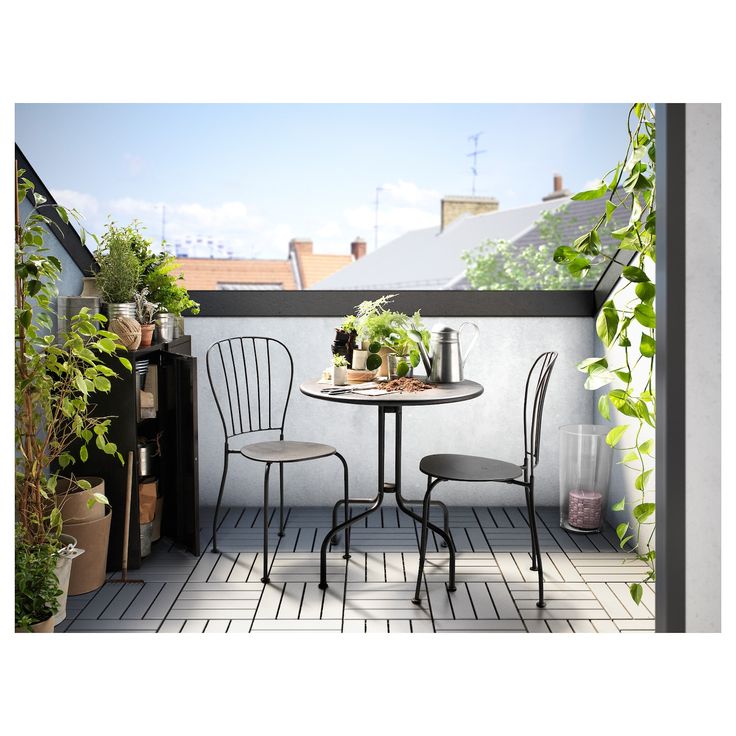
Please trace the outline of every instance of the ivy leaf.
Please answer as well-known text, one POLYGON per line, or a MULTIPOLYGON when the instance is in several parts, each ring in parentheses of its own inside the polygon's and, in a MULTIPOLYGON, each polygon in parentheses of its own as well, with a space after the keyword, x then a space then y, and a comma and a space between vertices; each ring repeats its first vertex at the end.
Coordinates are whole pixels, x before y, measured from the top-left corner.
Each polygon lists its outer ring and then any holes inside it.
POLYGON ((598 410, 600 415, 606 420, 610 420, 610 408, 607 395, 604 394, 599 398, 598 403, 598 410))
POLYGON ((603 357, 592 357, 583 360, 576 365, 577 369, 582 372, 590 372, 590 367, 592 366, 599 365, 607 369, 608 365, 607 358, 603 357))
POLYGON ((617 310, 613 302, 610 300, 604 303, 603 307, 596 320, 596 329, 598 335, 605 346, 610 347, 614 340, 616 335, 619 323, 619 318, 617 310))
POLYGON ((623 268, 622 274, 628 281, 637 283, 642 282, 649 282, 650 280, 646 273, 640 268, 633 266, 627 266, 623 268))
POLYGON ((648 335, 642 333, 640 344, 640 352, 643 356, 648 357, 653 357, 656 353, 656 340, 648 335))
POLYGON ((654 503, 641 503, 633 508, 632 512, 634 517, 639 524, 643 523, 654 513, 656 506, 654 503))
POLYGON ((615 378, 614 374, 609 371, 601 365, 594 365, 589 371, 588 377, 585 382, 584 387, 587 390, 595 390, 611 383, 615 378))
POLYGON ((607 190, 607 185, 602 180, 597 188, 583 191, 572 196, 571 200, 581 201, 598 199, 604 195, 607 190))
POLYGON ((130 361, 126 358, 118 355, 118 359, 122 366, 126 368, 129 371, 133 370, 130 361))
POLYGON ((629 587, 631 597, 638 606, 641 601, 643 592, 641 584, 637 583, 632 583, 629 587))
POLYGON ((606 223, 609 222, 613 214, 617 210, 617 206, 612 200, 607 200, 605 206, 605 211, 606 223))
POLYGON ((620 501, 612 505, 612 507, 611 507, 613 511, 623 511, 625 507, 625 498, 622 498, 620 501))
POLYGON ((639 457, 638 453, 634 450, 627 452, 618 464, 624 464, 637 461, 639 457))
POLYGON ((568 271, 573 277, 580 278, 590 269, 590 261, 582 255, 577 255, 568 265, 568 271))
POLYGON ((553 255, 553 259, 555 263, 562 264, 568 263, 574 259, 579 253, 569 246, 560 246, 555 251, 553 255))
POLYGON ((656 328, 656 315, 653 307, 649 304, 638 304, 634 310, 634 316, 639 323, 645 327, 650 328, 656 328))
MULTIPOLYGON (((634 482, 635 488, 640 491, 644 491, 648 480, 653 472, 653 468, 645 471, 637 476, 634 482)), ((652 512, 653 510, 653 504, 649 504, 652 506, 652 512)), ((640 519, 637 520, 641 521, 640 519)))
POLYGON ((643 302, 648 303, 652 301, 656 294, 656 286, 650 281, 645 281, 647 282, 638 283, 635 289, 636 296, 643 302))
POLYGON ((622 370, 616 370, 615 374, 622 382, 628 384, 631 380, 631 376, 630 372, 622 370))
POLYGON ((85 463, 88 459, 88 451, 86 446, 82 445, 79 450, 79 454, 80 460, 85 463))
POLYGON ((639 450, 642 454, 646 454, 652 457, 652 450, 654 446, 654 439, 649 439, 639 445, 639 450))
POLYGON ((611 429, 607 434, 606 438, 606 442, 609 446, 614 447, 616 446, 623 436, 629 425, 620 425, 611 429))
POLYGON ((626 521, 621 523, 616 526, 616 533, 619 540, 622 540, 628 531, 629 525, 626 521))

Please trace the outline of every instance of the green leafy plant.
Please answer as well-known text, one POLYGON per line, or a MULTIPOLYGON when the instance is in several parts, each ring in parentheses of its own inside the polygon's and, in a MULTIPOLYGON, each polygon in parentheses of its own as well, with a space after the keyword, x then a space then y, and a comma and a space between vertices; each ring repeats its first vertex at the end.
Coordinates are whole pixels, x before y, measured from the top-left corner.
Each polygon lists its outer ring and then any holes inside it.
MULTIPOLYGON (((89 444, 93 441, 102 452, 123 459, 107 435, 111 419, 95 417, 93 399, 95 392, 108 392, 116 373, 101 360, 123 348, 115 334, 97 327, 107 319, 102 315, 92 314, 85 308, 71 318, 69 330, 56 339, 52 333, 52 302, 61 273, 61 263, 44 247, 44 233, 55 224, 41 210, 50 206, 20 170, 18 174, 15 239, 15 414, 16 465, 15 490, 18 528, 25 544, 35 546, 56 543, 61 530, 61 515, 54 497, 58 474, 78 461, 87 461, 89 444), (33 205, 29 215, 21 223, 20 206, 28 196, 33 205)), ((54 204, 54 209, 65 222, 78 217, 77 212, 54 204)), ((118 356, 121 365, 130 370, 131 366, 127 359, 118 356)), ((89 488, 89 484, 79 479, 80 486, 89 488)))
MULTIPOLYGON (((597 187, 574 195, 573 199, 595 199, 607 195, 605 211, 591 229, 568 246, 560 246, 554 254, 554 261, 566 265, 572 275, 584 275, 598 257, 620 263, 624 283, 603 306, 596 320, 597 333, 605 348, 619 347, 624 350, 622 365, 610 366, 606 357, 591 357, 577 365, 587 376, 585 387, 592 390, 611 385, 617 386, 600 397, 597 408, 604 419, 610 420, 612 407, 631 421, 612 428, 607 436, 608 444, 625 452, 620 463, 637 473, 633 484, 639 496, 630 510, 633 518, 633 530, 629 522, 620 523, 616 530, 621 548, 632 545, 638 559, 646 563, 649 569, 642 582, 656 581, 656 553, 652 543, 655 532, 653 517, 657 506, 648 500, 654 494, 654 440, 642 436, 647 426, 653 431, 656 423, 656 399, 653 379, 656 350, 656 315, 654 304, 656 289, 648 267, 656 261, 656 235, 655 112, 650 104, 637 103, 630 108, 628 118, 628 144, 623 162, 605 174, 597 187), (628 213, 627 224, 611 232, 618 242, 619 252, 634 251, 633 265, 602 252, 600 232, 618 210, 628 213), (619 446, 628 428, 634 432, 634 444, 627 447, 619 446), (638 344, 633 344, 630 334, 635 327, 640 334, 638 344)), ((638 605, 643 592, 641 583, 636 582, 629 585, 632 598, 638 605)), ((611 508, 616 511, 626 510, 627 502, 624 497, 611 508)))
POLYGON ((356 327, 356 323, 357 319, 356 315, 346 315, 341 324, 340 329, 347 333, 357 332, 356 327))
POLYGON ((105 231, 100 239, 94 254, 98 267, 96 278, 97 284, 106 303, 122 303, 132 301, 139 282, 141 271, 141 265, 138 257, 131 246, 131 240, 136 237, 137 231, 133 226, 117 227, 112 221, 106 225, 105 231))
POLYGON ((180 275, 176 276, 171 272, 179 266, 173 256, 166 254, 164 258, 154 265, 145 279, 145 286, 149 288, 151 300, 159 304, 161 310, 180 316, 184 311, 189 310, 195 315, 199 313, 199 304, 192 300, 187 289, 179 283, 184 278, 180 275))
POLYGON ((334 354, 332 360, 333 366, 338 367, 347 367, 348 365, 346 358, 342 355, 334 354))
POLYGON ((30 544, 24 539, 23 529, 18 529, 15 538, 15 627, 20 630, 31 631, 31 625, 44 621, 57 613, 59 605, 58 598, 61 592, 56 574, 57 547, 50 542, 39 544, 30 544))

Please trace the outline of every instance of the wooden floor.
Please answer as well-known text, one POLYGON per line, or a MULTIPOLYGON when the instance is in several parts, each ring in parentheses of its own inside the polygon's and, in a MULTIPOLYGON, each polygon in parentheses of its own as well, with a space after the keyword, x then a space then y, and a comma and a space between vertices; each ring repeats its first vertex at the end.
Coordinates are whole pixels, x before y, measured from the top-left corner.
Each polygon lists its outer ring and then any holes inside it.
POLYGON ((272 516, 270 585, 262 585, 262 517, 259 509, 229 508, 223 515, 218 530, 219 555, 211 551, 212 508, 201 510, 203 555, 199 559, 161 539, 139 569, 129 575, 145 582, 122 585, 108 582, 96 592, 68 598, 67 617, 55 631, 82 632, 222 633, 314 631, 353 633, 511 632, 552 633, 641 632, 654 630, 654 586, 645 586, 641 605, 632 602, 626 583, 642 579, 643 565, 619 551, 613 529, 594 535, 570 534, 560 528, 558 509, 540 509, 540 539, 546 583, 546 609, 536 608, 536 573, 530 571, 529 530, 525 508, 450 508, 451 527, 457 550, 457 592, 447 593, 447 553, 431 535, 421 606, 411 604, 418 562, 417 529, 410 519, 388 505, 353 529, 351 559, 344 560, 341 545, 328 555, 328 591, 319 590, 319 546, 330 525, 330 512, 323 508, 289 508, 285 537, 276 536, 277 512, 272 516))

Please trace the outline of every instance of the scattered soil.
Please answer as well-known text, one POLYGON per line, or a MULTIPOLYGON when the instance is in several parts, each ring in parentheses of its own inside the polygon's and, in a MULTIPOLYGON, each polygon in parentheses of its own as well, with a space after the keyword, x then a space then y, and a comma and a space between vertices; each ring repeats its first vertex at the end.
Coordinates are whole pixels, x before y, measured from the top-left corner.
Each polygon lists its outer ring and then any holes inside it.
POLYGON ((392 380, 386 383, 384 387, 387 392, 407 392, 411 393, 416 392, 420 392, 432 388, 431 385, 419 379, 403 377, 392 380))

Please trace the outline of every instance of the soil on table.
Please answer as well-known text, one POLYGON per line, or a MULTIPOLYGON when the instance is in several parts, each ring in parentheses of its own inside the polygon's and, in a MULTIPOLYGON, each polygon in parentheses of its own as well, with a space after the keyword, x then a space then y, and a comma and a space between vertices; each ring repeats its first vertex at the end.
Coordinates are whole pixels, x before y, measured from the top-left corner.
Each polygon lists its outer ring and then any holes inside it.
POLYGON ((389 392, 403 392, 414 393, 430 389, 434 386, 418 379, 414 378, 401 377, 387 382, 383 388, 389 392))

